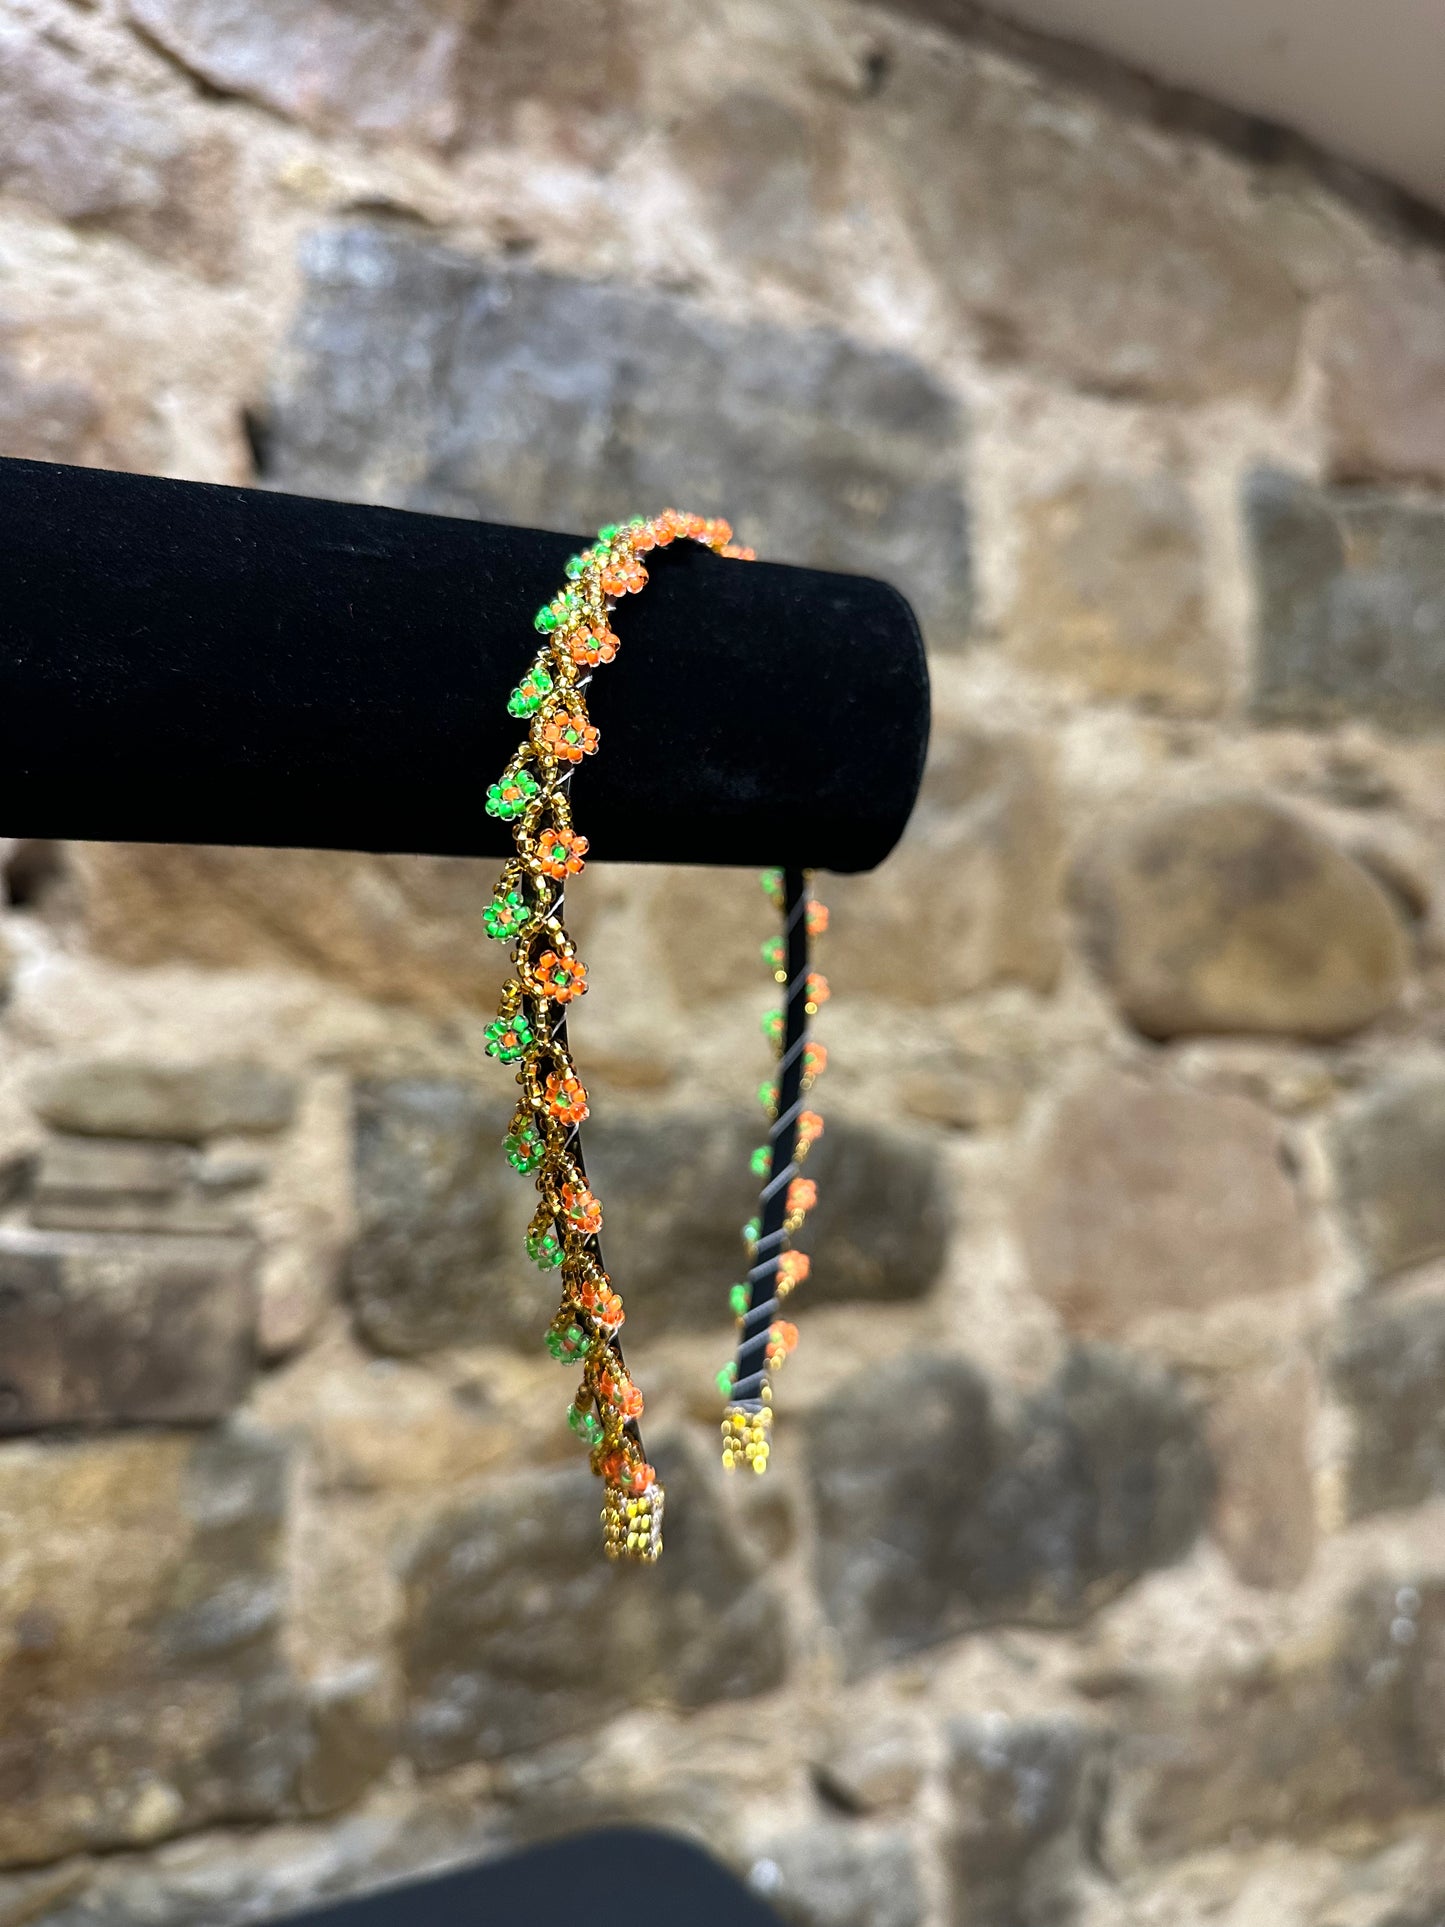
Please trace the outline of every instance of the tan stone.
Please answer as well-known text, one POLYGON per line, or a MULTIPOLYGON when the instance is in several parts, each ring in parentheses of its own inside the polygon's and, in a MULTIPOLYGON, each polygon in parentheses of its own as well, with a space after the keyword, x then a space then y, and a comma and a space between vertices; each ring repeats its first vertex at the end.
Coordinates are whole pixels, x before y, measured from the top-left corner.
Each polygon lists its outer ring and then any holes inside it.
POLYGON ((819 231, 829 216, 838 212, 845 196, 840 175, 843 151, 842 126, 835 111, 819 111, 810 117, 769 94, 749 89, 730 93, 699 112, 684 117, 674 136, 676 157, 732 260, 745 262, 755 271, 819 294, 827 290, 830 263, 819 231))
POLYGON ((235 242, 235 148, 218 132, 190 139, 171 116, 117 88, 112 77, 92 71, 57 38, 13 27, 0 34, 0 172, 7 193, 34 202, 65 221, 111 227, 154 254, 186 260, 210 276, 221 276, 230 264, 235 242))
POLYGON ((218 848, 209 846, 76 844, 68 847, 83 890, 85 926, 96 952, 132 966, 186 960, 218 967, 277 966, 313 971, 382 1001, 489 1006, 500 988, 505 964, 481 936, 481 909, 491 896, 496 865, 459 858, 384 856, 339 852, 218 848))
POLYGON ((1181 143, 1168 143, 1076 93, 1064 93, 1036 76, 1008 70, 968 47, 895 42, 896 63, 877 107, 885 125, 883 152, 925 262, 994 359, 1032 364, 1087 389, 1192 403, 1235 394, 1279 401, 1293 374, 1304 305, 1265 228, 1233 181, 1181 143))
POLYGON ((834 914, 819 960, 839 996, 876 993, 906 1004, 941 1006, 996 982, 1014 982, 1047 991, 1055 980, 1062 956, 1061 884, 1062 824, 1052 771, 1042 745, 1020 734, 939 730, 917 810, 901 845, 880 869, 868 876, 826 878, 819 889, 834 914), (923 913, 927 941, 901 948, 898 939, 923 913))
POLYGON ((348 126, 375 135, 409 135, 446 142, 459 131, 459 66, 466 8, 459 0, 428 0, 418 6, 395 0, 360 8, 325 0, 260 0, 239 8, 224 0, 125 0, 128 17, 169 54, 213 87, 251 96, 286 115, 325 127, 348 126))
POLYGON ((0 457, 80 463, 92 454, 102 412, 96 396, 87 385, 73 379, 30 378, 9 355, 0 354, 0 457))
POLYGON ((46 1067, 34 1081, 32 1095, 39 1116, 58 1130, 93 1136, 194 1143, 226 1133, 275 1133, 292 1121, 296 1097, 294 1080, 259 1063, 231 1059, 177 1063, 116 1056, 67 1059, 46 1067))
POLYGON ((1307 1575, 1314 1556, 1317 1533, 1312 1445, 1318 1395, 1315 1371, 1306 1358, 1297 1357, 1264 1374, 1239 1378, 1225 1386, 1210 1413, 1209 1436, 1218 1474, 1212 1530, 1238 1576, 1248 1585, 1264 1588, 1293 1588, 1307 1575))
POLYGON ((1034 1287, 1057 1307, 1071 1330, 1090 1335, 1118 1334, 1157 1311, 1204 1312, 1216 1304, 1294 1288, 1311 1276, 1312 1243, 1299 1200, 1282 1166, 1279 1129, 1266 1111, 1242 1098, 1173 1088, 1107 1070, 1070 1092, 1059 1105, 1018 1185, 1019 1232, 1034 1287))
POLYGON ((1121 1710, 1125 1732, 1115 1757, 1114 1790, 1105 1850, 1117 1870, 1225 1843, 1238 1851, 1270 1835, 1309 1839, 1344 1824, 1360 1829, 1388 1822, 1440 1797, 1445 1788, 1439 1753, 1439 1682, 1445 1629, 1445 1602, 1438 1585, 1370 1582, 1317 1635, 1289 1640, 1267 1659, 1235 1667, 1224 1663, 1192 1681, 1149 1680, 1121 1710))
POLYGON ((1445 480, 1445 274, 1433 256, 1388 256, 1380 253, 1325 304, 1321 332, 1325 415, 1331 472, 1341 480, 1398 479, 1438 483, 1445 480))
POLYGON ((1262 798, 1234 797, 1148 809, 1096 844, 1076 872, 1077 894, 1094 957, 1126 1015, 1144 1034, 1160 1038, 1204 1032, 1276 1033, 1325 1040, 1350 1034, 1389 1009, 1401 991, 1409 961, 1408 935, 1391 897, 1359 863, 1295 815, 1262 798))
POLYGON ((1006 628, 1012 652, 1026 667, 1057 680, 1074 694, 1129 701, 1177 715, 1209 714, 1216 711, 1226 690, 1227 652, 1208 612, 1199 520, 1186 491, 1169 476, 1092 473, 1024 506, 1018 593, 1006 628))
POLYGON ((277 1651, 285 1461, 275 1441, 237 1431, 192 1438, 176 1433, 66 1446, 7 1445, 0 1455, 0 1864, 37 1864, 83 1848, 138 1846, 211 1819, 261 1818, 285 1809, 307 1746, 304 1709, 277 1651))

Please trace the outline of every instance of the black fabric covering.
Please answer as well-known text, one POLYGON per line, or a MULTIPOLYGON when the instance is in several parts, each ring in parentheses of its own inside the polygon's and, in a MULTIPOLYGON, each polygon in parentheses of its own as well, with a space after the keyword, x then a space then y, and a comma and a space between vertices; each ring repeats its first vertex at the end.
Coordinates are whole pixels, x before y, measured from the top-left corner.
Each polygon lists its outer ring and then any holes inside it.
POLYGON ((533 1850, 498 1863, 392 1889, 296 1918, 291 1927, 778 1927, 776 1916, 701 1852, 679 1840, 640 1831, 616 1829, 533 1850))
MULTIPOLYGON (((577 537, 288 496, 14 460, 0 462, 0 821, 10 835, 505 855, 510 839, 483 811, 484 795, 522 734, 504 701, 538 644, 530 618, 557 587, 577 537)), ((579 772, 578 815, 596 858, 717 864, 785 863, 852 872, 877 865, 904 829, 921 775, 928 728, 928 678, 918 627, 902 595, 878 581, 764 563, 729 563, 681 542, 651 558, 652 583, 616 617, 623 647, 589 692, 603 747, 579 772)))

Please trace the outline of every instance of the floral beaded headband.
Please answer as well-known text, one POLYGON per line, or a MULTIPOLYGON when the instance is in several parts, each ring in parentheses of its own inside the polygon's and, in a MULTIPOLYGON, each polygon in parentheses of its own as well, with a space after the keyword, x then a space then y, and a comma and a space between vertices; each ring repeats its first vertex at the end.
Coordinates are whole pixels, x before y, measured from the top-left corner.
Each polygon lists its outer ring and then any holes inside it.
MULTIPOLYGON (((583 1369, 567 1418, 604 1483, 603 1528, 607 1554, 650 1562, 660 1553, 664 1493, 641 1445, 642 1396, 627 1370, 619 1338, 625 1311, 601 1255, 602 1207, 588 1184, 579 1131, 589 1105, 568 1046, 566 1007, 587 990, 586 970, 563 924, 566 880, 583 869, 589 843, 573 827, 569 784, 579 762, 598 748, 599 732, 589 719, 584 693, 597 666, 614 660, 619 646, 609 620, 617 599, 647 584, 643 555, 687 537, 726 557, 753 560, 753 551, 735 545, 727 522, 670 511, 601 529, 595 544, 566 563, 567 584, 534 618, 544 643, 508 701, 509 714, 528 722, 528 734, 487 796, 486 812, 511 827, 514 848, 483 916, 488 936, 512 944, 513 971, 485 1037, 487 1053, 515 1069, 521 1096, 503 1147, 513 1169, 534 1178, 540 1201, 526 1233, 526 1252, 541 1269, 560 1271, 563 1301, 546 1334, 552 1357, 583 1369)), ((785 992, 782 1007, 764 1017, 764 1030, 779 1056, 778 1072, 758 1093, 771 1121, 769 1141, 753 1153, 752 1170, 763 1181, 758 1212, 742 1233, 750 1267, 729 1296, 738 1329, 736 1358, 721 1370, 723 1465, 766 1471, 772 1413, 770 1378, 796 1344, 796 1328, 778 1315, 786 1296, 808 1276, 810 1260, 790 1243, 816 1199, 816 1187, 799 1169, 824 1126, 805 1098, 825 1064, 825 1049, 808 1037, 808 1021, 828 995, 825 980, 809 968, 809 939, 826 928, 827 909, 812 899, 806 872, 766 871, 763 884, 783 915, 782 933, 764 944, 764 957, 785 992)))

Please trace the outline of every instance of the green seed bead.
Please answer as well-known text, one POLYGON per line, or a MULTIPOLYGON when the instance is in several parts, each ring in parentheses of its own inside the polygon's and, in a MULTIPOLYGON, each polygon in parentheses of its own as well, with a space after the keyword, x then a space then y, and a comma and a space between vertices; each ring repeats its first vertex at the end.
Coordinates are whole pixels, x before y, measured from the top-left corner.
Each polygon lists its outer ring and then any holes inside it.
POLYGON ((734 1315, 740 1318, 744 1316, 749 1308, 750 1300, 750 1288, 744 1283, 737 1283, 730 1288, 729 1302, 734 1315))
POLYGON ((602 1425, 593 1411, 581 1408, 574 1403, 569 1406, 567 1417, 570 1428, 590 1447, 596 1445, 602 1437, 602 1425))
POLYGON ((562 1363, 571 1363, 584 1352, 586 1344, 586 1335, 580 1326, 574 1323, 552 1325, 546 1334, 545 1341, 548 1351, 555 1360, 562 1363))
POLYGON ((535 1127, 529 1121, 521 1129, 510 1132, 503 1141, 503 1149, 509 1163, 519 1174, 528 1175, 537 1169, 545 1156, 545 1147, 535 1127))
POLYGON ((483 1033, 486 1052, 500 1063, 511 1063, 519 1061, 534 1042, 534 1035, 528 1020, 520 1014, 514 1018, 497 1018, 483 1033))
POLYGON ((543 1270, 553 1269, 562 1262, 563 1254, 560 1244, 554 1232, 549 1229, 538 1235, 529 1232, 525 1240, 527 1255, 543 1270))

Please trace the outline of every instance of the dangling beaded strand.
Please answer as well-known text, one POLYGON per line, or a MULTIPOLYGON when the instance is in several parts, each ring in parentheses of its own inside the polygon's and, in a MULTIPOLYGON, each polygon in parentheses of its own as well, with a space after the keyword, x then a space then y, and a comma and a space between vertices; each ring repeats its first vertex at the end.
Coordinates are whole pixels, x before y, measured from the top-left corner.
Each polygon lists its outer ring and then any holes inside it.
POLYGON ((596 752, 600 736, 588 716, 585 693, 594 668, 615 658, 619 643, 609 623, 617 598, 641 590, 649 576, 641 557, 684 537, 726 556, 751 560, 752 552, 733 543, 727 522, 669 511, 600 529, 595 544, 567 561, 567 584, 534 617, 543 646, 507 702, 510 715, 528 722, 528 734, 487 796, 486 812, 511 827, 514 847, 483 917, 488 936, 512 945, 513 974, 504 987, 497 1018, 484 1032, 487 1054, 515 1068, 521 1096, 502 1148, 514 1171, 534 1178, 540 1202, 525 1235, 527 1254, 541 1269, 559 1272, 563 1299, 545 1340, 554 1359, 582 1367, 582 1378, 566 1417, 604 1483, 603 1540, 609 1556, 651 1561, 660 1553, 664 1493, 640 1441, 641 1394, 626 1369, 619 1337, 625 1310, 601 1259, 602 1207, 587 1183, 579 1130, 589 1105, 567 1044, 566 1008, 587 990, 586 971, 563 925, 565 880, 583 869, 589 843, 572 825, 570 779, 583 758, 596 752))

